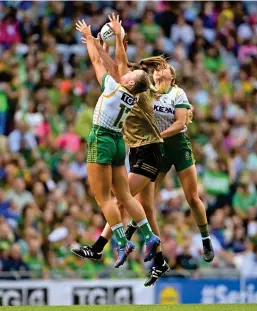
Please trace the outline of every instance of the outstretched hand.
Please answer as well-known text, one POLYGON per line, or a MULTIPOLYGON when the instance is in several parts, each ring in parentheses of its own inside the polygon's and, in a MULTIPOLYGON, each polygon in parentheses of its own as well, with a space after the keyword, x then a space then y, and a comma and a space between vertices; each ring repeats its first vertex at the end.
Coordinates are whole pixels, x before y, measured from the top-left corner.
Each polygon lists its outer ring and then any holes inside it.
MULTIPOLYGON (((76 28, 85 38, 86 39, 90 36, 92 35, 91 30, 91 25, 87 25, 85 21, 83 20, 79 20, 76 24, 76 28)), ((84 43, 87 43, 85 42, 81 41, 84 43)))
POLYGON ((119 15, 115 16, 115 13, 112 13, 112 15, 108 15, 108 17, 111 23, 109 23, 107 24, 110 29, 117 35, 120 35, 121 33, 121 26, 122 22, 123 21, 119 20, 119 15))

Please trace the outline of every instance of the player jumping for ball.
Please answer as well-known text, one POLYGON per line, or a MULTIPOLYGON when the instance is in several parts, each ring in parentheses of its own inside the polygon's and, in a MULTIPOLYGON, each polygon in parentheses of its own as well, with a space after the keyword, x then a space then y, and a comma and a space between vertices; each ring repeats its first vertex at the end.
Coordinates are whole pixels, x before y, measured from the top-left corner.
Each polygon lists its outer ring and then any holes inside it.
MULTIPOLYGON (((152 102, 157 96, 149 90, 139 95, 138 101, 133 107, 132 111, 126 119, 124 123, 123 131, 125 140, 130 149, 129 161, 131 169, 128 177, 129 181, 129 185, 132 196, 136 196, 139 201, 145 201, 144 196, 154 196, 154 190, 150 191, 159 171, 159 167, 161 159, 161 145, 163 141, 161 137, 155 121, 152 102)), ((107 223, 103 232, 94 245, 90 246, 86 245, 72 251, 83 258, 88 258, 98 260, 101 258, 103 249, 112 235, 112 231, 110 227, 107 223)), ((146 69, 154 69, 166 65, 166 61, 161 57, 153 57, 148 59, 142 60, 140 64, 128 65, 127 57, 124 48, 116 51, 116 60, 124 65, 118 70, 121 75, 125 74, 129 71, 129 67, 136 69, 133 67, 143 67, 146 69)), ((121 78, 117 74, 117 65, 104 50, 96 39, 96 44, 102 60, 109 73, 119 82, 121 78)), ((159 246, 154 260, 159 272, 158 276, 151 283, 146 283, 146 286, 152 284, 162 275, 169 271, 169 266, 164 259, 159 246)), ((143 206, 149 222, 154 233, 160 237, 160 233, 154 211, 146 205, 143 206)), ((119 36, 120 24, 116 19, 114 15, 110 19, 114 32, 119 36)), ((120 210, 122 210, 122 202, 118 202, 120 210)), ((127 238, 130 240, 131 236, 128 230, 127 238)))
MULTIPOLYGON (((154 76, 155 83, 157 87, 162 94, 154 102, 155 106, 165 108, 158 110, 155 109, 155 113, 158 123, 158 127, 165 139, 165 153, 170 153, 162 159, 161 171, 164 172, 158 176, 157 190, 167 171, 174 164, 181 180, 187 199, 192 209, 203 238, 204 258, 207 261, 212 261, 214 254, 209 237, 206 216, 202 208, 202 204, 195 189, 195 185, 197 186, 194 170, 195 170, 190 143, 184 134, 178 135, 178 131, 182 125, 187 123, 191 106, 189 104, 185 94, 182 89, 178 88, 175 84, 175 70, 166 63, 165 68, 159 66, 155 71, 154 76), (171 117, 164 111, 170 111, 172 102, 175 102, 174 112, 176 112, 175 118, 173 112, 171 117), (166 138, 167 132, 162 129, 168 129, 169 138, 175 136, 177 142, 173 142, 166 138), (189 183, 193 186, 191 193, 187 186, 186 179, 189 179, 189 183), (167 148, 173 150, 167 152, 167 148), (164 91, 168 91, 166 95, 164 91)), ((158 159, 158 142, 160 142, 160 137, 157 130, 153 131, 156 127, 151 118, 150 108, 145 103, 144 110, 141 106, 135 105, 131 114, 126 120, 124 129, 126 141, 130 147, 130 157, 131 173, 129 174, 130 188, 133 196, 140 191, 140 200, 146 212, 150 223, 155 233, 159 236, 159 230, 156 221, 153 223, 154 215, 154 201, 153 199, 154 187, 153 183, 149 183, 149 179, 144 180, 143 176, 148 177, 154 181, 158 173, 157 168, 154 173, 150 177, 148 172, 150 155, 152 156, 152 161, 158 159), (144 123, 143 127, 135 127, 131 126, 133 122, 141 124, 144 123), (145 187, 140 187, 145 181, 145 187), (138 140, 136 139, 141 139, 141 146, 138 140), (135 183, 135 173, 137 178, 135 183), (150 130, 148 134, 146 129, 150 130), (150 124, 153 128, 149 128, 150 124)), ((86 258, 100 259, 101 252, 111 236, 110 230, 107 225, 103 233, 92 247, 86 246, 90 254, 86 258)), ((162 256, 160 251, 155 258, 155 264, 145 285, 152 285, 162 275, 169 269, 162 256)), ((153 64, 158 58, 153 57, 142 61, 137 66, 147 70, 149 64, 153 64)), ((129 240, 136 230, 136 223, 132 222, 125 234, 129 240)), ((145 96, 145 99, 141 93, 139 100, 147 101, 147 92, 145 96)), ((153 107, 152 101, 148 96, 148 102, 153 107)), ((127 60, 123 56, 124 63, 127 64, 127 60)), ((159 167, 155 162, 154 167, 159 167)), ((187 128, 184 126, 182 132, 187 128)), ((114 20, 111 20, 113 25, 114 20)))
MULTIPOLYGON (((136 102, 136 95, 146 91, 150 86, 149 76, 142 70, 129 71, 127 74, 121 76, 120 85, 109 75, 101 60, 99 53, 95 45, 95 40, 91 33, 91 27, 86 25, 85 21, 79 21, 76 25, 76 29, 82 33, 86 40, 88 52, 91 61, 95 70, 97 79, 102 88, 103 92, 99 99, 95 108, 93 119, 93 127, 90 133, 87 141, 88 145, 88 150, 87 165, 89 182, 95 198, 114 234, 118 243, 118 258, 114 267, 120 267, 125 261, 128 255, 134 248, 134 244, 126 239, 119 209, 117 205, 112 198, 112 191, 138 225, 145 239, 146 246, 145 261, 149 261, 155 256, 157 247, 160 243, 160 239, 154 235, 141 205, 130 193, 125 165, 125 144, 121 132, 123 127, 123 123, 136 102)), ((124 49, 121 36, 117 36, 116 45, 116 49, 124 49)), ((123 64, 118 63, 118 70, 123 64)))

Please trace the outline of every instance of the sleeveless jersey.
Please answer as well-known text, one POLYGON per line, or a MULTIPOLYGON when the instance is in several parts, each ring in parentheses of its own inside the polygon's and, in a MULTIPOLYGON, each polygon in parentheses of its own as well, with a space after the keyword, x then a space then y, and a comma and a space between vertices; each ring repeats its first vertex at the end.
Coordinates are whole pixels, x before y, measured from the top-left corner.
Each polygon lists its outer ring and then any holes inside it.
POLYGON ((128 90, 119 84, 110 76, 110 75, 106 74, 103 76, 102 91, 103 92, 99 98, 94 111, 93 120, 93 125, 98 125, 102 127, 110 129, 116 132, 121 132, 123 127, 123 123, 126 119, 136 102, 137 98, 131 94, 128 90))
POLYGON ((153 98, 150 91, 145 92, 140 94, 138 101, 134 106, 128 117, 124 123, 124 137, 126 144, 130 147, 137 147, 153 143, 158 143, 163 142, 156 124, 155 118, 153 110, 153 98))
MULTIPOLYGON (((176 86, 172 86, 166 93, 162 94, 159 98, 154 100, 153 103, 154 114, 155 116, 157 126, 160 132, 162 132, 168 128, 169 126, 175 122, 175 109, 178 108, 185 108, 190 109, 191 107, 184 91, 180 88, 176 86)), ((185 126, 185 128, 180 132, 184 132, 187 130, 187 126, 185 126)))

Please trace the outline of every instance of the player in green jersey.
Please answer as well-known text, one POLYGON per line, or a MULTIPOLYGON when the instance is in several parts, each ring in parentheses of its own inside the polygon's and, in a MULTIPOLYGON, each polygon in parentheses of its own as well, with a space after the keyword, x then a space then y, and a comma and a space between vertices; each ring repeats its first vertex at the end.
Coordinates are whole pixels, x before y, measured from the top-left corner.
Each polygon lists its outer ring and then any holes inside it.
MULTIPOLYGON (((133 106, 133 109, 124 123, 123 134, 126 142, 130 149, 129 161, 130 163, 130 172, 128 176, 131 195, 136 196, 139 201, 146 194, 154 198, 154 193, 147 190, 150 184, 154 182, 158 174, 161 157, 160 145, 163 141, 161 137, 155 121, 152 101, 159 95, 154 92, 148 91, 140 94, 137 104, 133 106)), ((128 66, 134 70, 139 69, 153 69, 162 66, 166 66, 166 61, 161 57, 153 57, 141 60, 140 64, 132 64, 128 63, 127 56, 124 49, 119 49, 116 53, 116 60, 120 61, 123 65, 121 74, 125 74, 128 70, 128 66)), ((112 236, 112 230, 107 223, 105 229, 94 244, 92 246, 88 245, 83 247, 84 253, 83 258, 87 258, 95 260, 100 259, 103 249, 112 236)), ((106 50, 106 44, 101 45, 99 38, 95 42, 101 57, 102 61, 109 73, 116 81, 120 81, 117 65, 111 58, 106 50)), ((152 285, 155 282, 170 269, 169 266, 164 259, 160 248, 158 248, 154 261, 157 268, 155 276, 151 283, 146 282, 146 286, 152 285)), ((159 237, 160 234, 157 222, 151 208, 149 208, 144 204, 144 208, 149 222, 154 233, 159 237)), ((118 18, 113 15, 110 19, 112 23, 113 32, 119 31, 120 25, 117 20, 118 18)), ((127 230, 127 239, 132 238, 127 230)), ((121 202, 119 202, 119 206, 123 211, 121 202)))
MULTIPOLYGON (((88 138, 88 156, 87 165, 89 182, 95 198, 114 234, 118 243, 118 258, 115 266, 118 267, 124 263, 129 253, 133 251, 134 247, 133 243, 127 240, 125 234, 121 219, 121 215, 117 205, 112 198, 112 191, 124 207, 137 223, 145 239, 146 247, 145 261, 151 260, 155 255, 157 247, 160 243, 160 239, 154 235, 148 222, 144 211, 141 205, 130 193, 125 165, 125 146, 121 132, 123 127, 123 123, 126 119, 130 111, 137 101, 137 95, 149 89, 150 85, 149 76, 143 70, 129 71, 121 75, 120 83, 117 83, 108 73, 102 62, 98 51, 95 44, 95 40, 91 33, 91 27, 87 25, 84 20, 76 23, 76 29, 82 33, 86 40, 88 53, 95 70, 97 79, 102 88, 103 92, 99 99, 95 108, 93 120, 93 127, 88 138)), ((124 49, 121 33, 116 34, 116 49, 124 49)), ((78 249, 72 249, 73 253, 83 258, 88 250, 82 247, 78 249)), ((124 66, 118 62, 118 70, 124 72, 124 66)))

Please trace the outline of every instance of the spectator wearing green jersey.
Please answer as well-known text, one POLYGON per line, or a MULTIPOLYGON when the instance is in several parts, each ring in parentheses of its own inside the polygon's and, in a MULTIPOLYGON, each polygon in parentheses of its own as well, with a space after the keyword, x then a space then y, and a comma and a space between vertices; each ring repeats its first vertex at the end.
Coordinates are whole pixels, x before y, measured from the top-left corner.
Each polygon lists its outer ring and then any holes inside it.
POLYGON ((232 205, 235 212, 239 217, 243 219, 247 219, 247 213, 250 208, 256 206, 257 202, 257 194, 255 189, 253 190, 250 189, 248 181, 245 177, 240 182, 239 186, 234 196, 233 195, 232 205))

